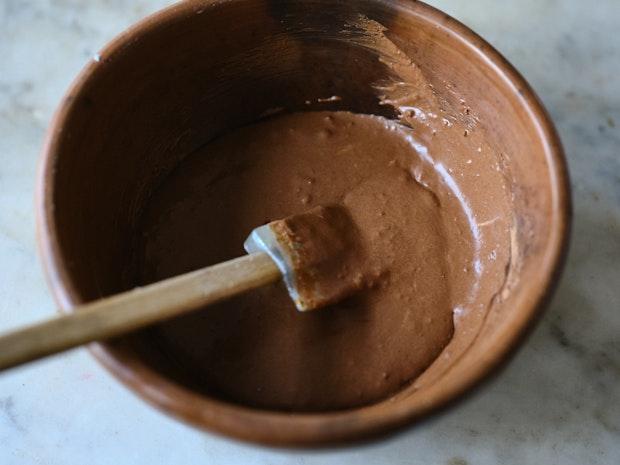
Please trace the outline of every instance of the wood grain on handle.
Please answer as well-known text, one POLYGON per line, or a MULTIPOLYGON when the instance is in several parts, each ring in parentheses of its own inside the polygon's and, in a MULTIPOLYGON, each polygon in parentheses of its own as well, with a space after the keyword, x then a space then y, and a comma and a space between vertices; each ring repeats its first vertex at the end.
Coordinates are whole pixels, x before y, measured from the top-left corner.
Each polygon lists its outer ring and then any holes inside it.
POLYGON ((110 297, 76 308, 74 313, 61 316, 0 336, 0 370, 8 368, 90 342, 110 338, 193 310, 278 280, 281 274, 274 262, 264 253, 257 253, 235 259, 110 297))

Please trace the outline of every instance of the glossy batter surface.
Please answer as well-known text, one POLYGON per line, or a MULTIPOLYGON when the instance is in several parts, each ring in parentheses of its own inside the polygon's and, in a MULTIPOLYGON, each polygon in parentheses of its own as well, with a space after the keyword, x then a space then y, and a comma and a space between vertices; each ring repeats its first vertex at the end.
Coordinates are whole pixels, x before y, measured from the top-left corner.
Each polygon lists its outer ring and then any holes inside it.
POLYGON ((379 117, 339 112, 311 112, 279 116, 226 134, 187 158, 158 189, 149 204, 142 221, 141 282, 151 282, 242 255, 244 239, 254 227, 322 205, 337 205, 345 208, 357 228, 358 237, 373 274, 372 286, 333 306, 315 312, 297 313, 282 284, 266 287, 158 327, 156 331, 162 350, 193 377, 206 391, 234 402, 254 406, 295 411, 341 409, 370 403, 393 394, 420 375, 435 360, 453 336, 453 312, 476 279, 472 264, 474 241, 461 204, 421 154, 410 129, 379 117))

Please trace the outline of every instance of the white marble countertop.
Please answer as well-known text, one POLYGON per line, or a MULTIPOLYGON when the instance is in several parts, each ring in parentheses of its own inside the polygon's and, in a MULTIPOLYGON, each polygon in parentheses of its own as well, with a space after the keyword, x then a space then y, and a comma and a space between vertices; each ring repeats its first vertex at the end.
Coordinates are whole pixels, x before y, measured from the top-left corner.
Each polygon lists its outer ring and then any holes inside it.
MULTIPOLYGON (((620 3, 616 0, 585 2, 581 0, 436 0, 430 2, 468 24, 502 51, 532 83, 556 121, 566 148, 573 179, 575 220, 572 246, 564 278, 548 313, 515 359, 501 375, 470 398, 428 422, 383 441, 361 447, 311 452, 273 450, 239 443, 198 432, 153 410, 112 379, 83 349, 0 375, 0 464, 191 464, 230 463, 257 464, 343 464, 352 463, 476 465, 517 464, 620 464, 620 198, 620 3)), ((106 41, 134 21, 170 2, 165 0, 0 0, 0 323, 2 330, 50 316, 55 308, 45 284, 36 251, 33 200, 36 163, 45 128, 63 92, 77 72, 106 41)))

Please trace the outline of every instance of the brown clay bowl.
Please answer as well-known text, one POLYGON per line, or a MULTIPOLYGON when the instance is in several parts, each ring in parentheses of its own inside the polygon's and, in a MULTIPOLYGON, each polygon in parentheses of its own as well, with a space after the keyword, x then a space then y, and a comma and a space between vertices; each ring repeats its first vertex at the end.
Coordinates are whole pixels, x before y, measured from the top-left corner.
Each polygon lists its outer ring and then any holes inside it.
POLYGON ((132 227, 152 189, 187 155, 223 131, 255 120, 266 108, 279 107, 300 111, 309 96, 340 95, 343 99, 329 107, 365 113, 383 113, 370 84, 385 75, 385 67, 365 49, 329 40, 352 18, 362 14, 385 25, 389 37, 418 65, 449 111, 466 98, 486 132, 489 144, 506 157, 510 172, 514 226, 511 291, 490 308, 472 343, 436 381, 419 389, 407 386, 393 399, 351 410, 308 413, 285 413, 242 406, 197 392, 178 370, 158 358, 152 342, 141 333, 90 346, 93 354, 110 372, 150 404, 197 427, 238 438, 267 444, 308 446, 361 439, 413 423, 458 398, 497 370, 522 340, 548 300, 556 284, 566 252, 570 219, 570 198, 566 165, 558 136, 545 110, 526 82, 506 60, 475 33, 439 11, 417 1, 352 0, 344 3, 321 0, 207 0, 183 2, 152 16, 120 35, 86 66, 68 92, 52 122, 44 148, 36 203, 40 249, 50 285, 59 304, 63 309, 130 287, 127 262, 133 242, 132 227))

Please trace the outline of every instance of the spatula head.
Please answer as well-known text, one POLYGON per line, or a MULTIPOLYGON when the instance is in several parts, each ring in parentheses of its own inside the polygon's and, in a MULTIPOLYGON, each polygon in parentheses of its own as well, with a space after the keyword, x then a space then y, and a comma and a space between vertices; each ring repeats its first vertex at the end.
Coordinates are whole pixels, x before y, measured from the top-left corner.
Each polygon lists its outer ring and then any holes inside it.
POLYGON ((363 270, 355 268, 364 261, 364 251, 361 246, 357 229, 350 216, 344 208, 336 206, 320 206, 303 213, 269 223, 253 230, 244 244, 247 253, 264 252, 270 256, 281 270, 286 287, 298 310, 304 311, 317 309, 336 302, 350 295, 365 286, 363 270))

